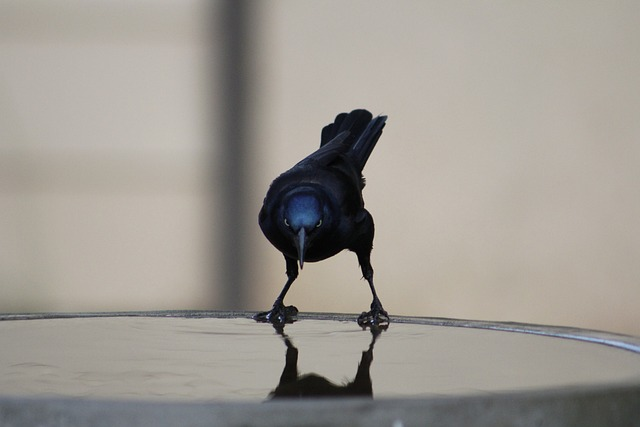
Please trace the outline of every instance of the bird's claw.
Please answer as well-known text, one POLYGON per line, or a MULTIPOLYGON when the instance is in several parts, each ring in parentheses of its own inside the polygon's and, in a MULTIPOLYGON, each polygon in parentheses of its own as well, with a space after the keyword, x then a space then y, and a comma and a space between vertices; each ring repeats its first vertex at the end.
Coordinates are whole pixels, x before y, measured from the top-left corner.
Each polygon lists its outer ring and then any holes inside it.
POLYGON ((380 307, 381 308, 375 307, 371 311, 367 312, 362 312, 357 321, 360 326, 364 329, 368 327, 373 331, 374 329, 379 330, 385 330, 388 328, 390 321, 389 317, 386 311, 380 307))
POLYGON ((274 304, 271 310, 257 313, 252 318, 258 322, 267 323, 271 323, 274 325, 282 325, 295 322, 297 319, 298 309, 294 306, 284 306, 284 304, 274 304))

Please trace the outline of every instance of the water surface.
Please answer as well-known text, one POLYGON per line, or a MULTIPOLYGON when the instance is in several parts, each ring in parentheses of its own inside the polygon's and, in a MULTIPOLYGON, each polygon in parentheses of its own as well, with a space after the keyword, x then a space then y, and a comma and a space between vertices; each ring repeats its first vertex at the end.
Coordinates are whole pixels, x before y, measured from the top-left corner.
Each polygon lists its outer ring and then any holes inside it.
POLYGON ((270 326, 244 318, 120 317, 82 317, 78 318, 0 321, 0 396, 51 396, 159 400, 228 401, 264 401, 279 384, 286 364, 286 355, 297 354, 297 375, 315 374, 314 381, 321 380, 339 387, 354 381, 360 363, 367 365, 373 398, 454 395, 628 382, 640 382, 640 354, 608 346, 566 339, 500 331, 405 323, 394 323, 378 337, 372 347, 372 332, 361 330, 354 321, 304 319, 287 326, 284 331, 293 350, 287 350, 285 339, 270 326))

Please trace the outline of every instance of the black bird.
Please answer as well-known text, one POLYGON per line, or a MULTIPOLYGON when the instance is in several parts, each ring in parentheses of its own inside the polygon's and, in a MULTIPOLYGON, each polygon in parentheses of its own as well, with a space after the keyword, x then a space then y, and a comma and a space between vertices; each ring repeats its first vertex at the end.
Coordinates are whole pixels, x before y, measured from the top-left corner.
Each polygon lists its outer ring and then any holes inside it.
POLYGON ((372 216, 364 207, 362 193, 365 183, 362 171, 383 130, 387 117, 379 116, 374 119, 368 110, 355 110, 337 116, 332 124, 325 126, 322 131, 320 148, 275 179, 268 190, 259 215, 259 224, 265 236, 285 256, 287 280, 270 311, 258 313, 253 318, 258 321, 282 324, 289 322, 298 311, 294 306, 284 307, 284 297, 298 275, 298 262, 301 270, 305 262, 314 262, 324 260, 346 249, 356 253, 364 278, 368 281, 373 297, 370 311, 361 313, 357 321, 362 326, 388 326, 389 318, 376 293, 373 281, 373 270, 370 260, 374 235, 374 225, 372 216))

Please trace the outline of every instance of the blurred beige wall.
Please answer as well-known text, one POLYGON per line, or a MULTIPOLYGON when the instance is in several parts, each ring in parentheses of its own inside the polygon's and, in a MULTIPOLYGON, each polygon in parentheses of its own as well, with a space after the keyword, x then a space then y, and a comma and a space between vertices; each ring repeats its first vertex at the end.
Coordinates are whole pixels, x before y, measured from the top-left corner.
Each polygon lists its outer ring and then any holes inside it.
POLYGON ((0 311, 106 310, 201 307, 213 298, 207 266, 209 220, 206 216, 208 138, 205 111, 211 91, 205 90, 204 61, 209 48, 201 4, 194 1, 28 1, 0 1, 0 311))
MULTIPOLYGON (((367 166, 365 200, 378 225, 372 260, 381 299, 390 313, 506 320, 572 325, 640 334, 640 53, 640 6, 634 2, 603 3, 599 2, 287 2, 265 9, 270 35, 265 56, 268 130, 260 152, 277 152, 261 179, 265 182, 308 152, 317 141, 318 130, 335 112, 361 105, 390 117, 382 138, 367 166)), ((307 267, 288 297, 303 310, 357 311, 366 308, 369 296, 353 255, 345 254, 326 263, 307 267)), ((275 263, 281 262, 265 241, 257 243, 275 263)))
MULTIPOLYGON (((390 116, 387 127, 366 168, 365 200, 377 223, 373 262, 379 294, 389 313, 559 324, 640 334, 640 194, 640 120, 640 6, 635 2, 418 2, 354 1, 296 2, 254 2, 257 26, 254 114, 256 139, 247 173, 253 182, 249 201, 256 215, 267 187, 273 178, 318 146, 320 128, 340 112, 361 106, 390 116)), ((215 112, 205 109, 211 76, 203 58, 215 51, 207 35, 200 1, 166 1, 156 2, 33 2, 3 1, 0 10, 0 311, 222 308, 209 284, 218 249, 209 247, 219 200, 209 186, 208 158, 215 156, 221 141, 208 142, 215 112)), ((319 264, 308 264, 286 299, 304 311, 360 312, 369 306, 370 296, 353 254, 345 253, 319 264)), ((268 309, 284 282, 284 262, 253 222, 239 225, 251 238, 249 282, 254 292, 246 308, 268 309)))

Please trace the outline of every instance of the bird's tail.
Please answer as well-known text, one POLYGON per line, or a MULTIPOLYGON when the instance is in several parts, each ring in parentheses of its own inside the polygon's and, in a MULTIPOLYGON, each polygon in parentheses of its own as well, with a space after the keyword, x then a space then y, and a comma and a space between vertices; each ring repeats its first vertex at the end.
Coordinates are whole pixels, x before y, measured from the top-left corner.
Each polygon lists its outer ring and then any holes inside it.
POLYGON ((359 136, 350 151, 352 157, 360 170, 362 171, 381 134, 386 122, 387 116, 378 116, 368 123, 367 127, 364 130, 359 136))
POLYGON ((342 113, 335 117, 334 123, 328 125, 323 128, 321 136, 321 146, 332 140, 340 133, 346 131, 350 132, 347 142, 351 147, 349 151, 349 155, 354 161, 360 171, 363 169, 381 134, 386 122, 387 116, 379 116, 372 119, 372 115, 369 111, 362 109, 354 110, 349 113, 342 113))

